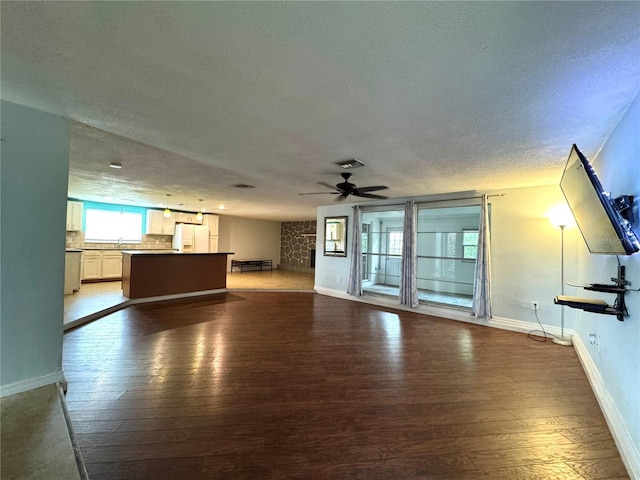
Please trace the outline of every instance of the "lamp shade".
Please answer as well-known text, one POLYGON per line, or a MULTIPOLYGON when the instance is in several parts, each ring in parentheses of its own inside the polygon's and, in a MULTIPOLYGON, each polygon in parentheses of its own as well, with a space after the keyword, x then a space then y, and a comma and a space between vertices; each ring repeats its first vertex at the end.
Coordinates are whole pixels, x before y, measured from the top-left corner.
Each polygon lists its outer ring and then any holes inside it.
POLYGON ((547 213, 547 216, 552 224, 557 227, 570 227, 575 225, 575 221, 572 212, 566 204, 559 204, 550 209, 547 213))

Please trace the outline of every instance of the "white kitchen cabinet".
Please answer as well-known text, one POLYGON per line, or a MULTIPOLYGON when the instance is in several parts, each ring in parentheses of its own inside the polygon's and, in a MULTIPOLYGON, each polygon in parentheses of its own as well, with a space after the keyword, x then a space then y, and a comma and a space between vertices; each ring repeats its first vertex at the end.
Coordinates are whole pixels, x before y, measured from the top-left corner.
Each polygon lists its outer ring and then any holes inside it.
POLYGON ((210 236, 219 236, 219 215, 207 214, 202 217, 203 219, 202 224, 208 226, 210 236))
POLYGON ((146 214, 147 216, 146 234, 153 235, 173 235, 176 221, 176 214, 172 212, 170 218, 164 217, 164 212, 160 210, 147 210, 146 214))
POLYGON ((120 279, 122 276, 122 252, 118 250, 85 250, 82 254, 82 280, 107 280, 120 279))
POLYGON ((82 251, 82 280, 100 280, 101 276, 101 271, 102 255, 100 251, 82 251))
POLYGON ((72 201, 67 201, 66 231, 80 231, 82 228, 82 220, 83 206, 82 202, 72 201))
POLYGON ((119 251, 114 252, 108 251, 102 251, 101 274, 101 279, 118 279, 122 278, 122 253, 119 251))
POLYGON ((197 217, 197 213, 196 213, 175 212, 175 223, 181 223, 202 224, 202 220, 198 220, 197 217))
POLYGON ((64 289, 64 294, 67 295, 79 290, 81 281, 81 251, 65 251, 65 266, 64 289))

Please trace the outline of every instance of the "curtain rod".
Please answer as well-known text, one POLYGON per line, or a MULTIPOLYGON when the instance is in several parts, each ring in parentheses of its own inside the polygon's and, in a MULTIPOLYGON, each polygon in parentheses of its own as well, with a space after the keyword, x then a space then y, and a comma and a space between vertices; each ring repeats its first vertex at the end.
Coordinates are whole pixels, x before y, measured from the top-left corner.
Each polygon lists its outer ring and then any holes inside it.
MULTIPOLYGON (((483 196, 474 196, 470 197, 466 197, 446 199, 437 200, 421 201, 416 201, 416 204, 436 203, 445 202, 451 202, 463 200, 476 199, 481 199, 483 196)), ((392 206, 404 206, 406 202, 401 203, 389 204, 377 205, 365 206, 361 206, 362 209, 369 208, 376 208, 392 206)), ((487 198, 498 197, 502 197, 506 195, 504 192, 500 194, 495 194, 487 195, 487 198)))

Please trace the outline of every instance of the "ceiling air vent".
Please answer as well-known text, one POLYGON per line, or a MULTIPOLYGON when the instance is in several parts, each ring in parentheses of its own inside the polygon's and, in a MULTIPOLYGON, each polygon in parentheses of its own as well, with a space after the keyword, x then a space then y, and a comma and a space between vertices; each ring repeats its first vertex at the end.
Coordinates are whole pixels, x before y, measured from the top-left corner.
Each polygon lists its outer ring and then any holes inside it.
POLYGON ((233 187, 241 189, 251 189, 256 187, 251 185, 245 184, 235 184, 237 185, 233 185, 233 187))
POLYGON ((360 167, 365 166, 365 164, 360 161, 356 159, 350 159, 348 160, 336 162, 337 165, 344 169, 348 169, 360 167))

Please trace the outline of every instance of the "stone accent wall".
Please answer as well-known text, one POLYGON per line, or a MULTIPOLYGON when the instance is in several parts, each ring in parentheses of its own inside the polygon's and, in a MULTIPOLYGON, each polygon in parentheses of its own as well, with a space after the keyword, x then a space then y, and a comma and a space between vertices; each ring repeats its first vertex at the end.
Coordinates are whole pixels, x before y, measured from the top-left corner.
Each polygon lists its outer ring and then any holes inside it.
POLYGON ((311 250, 316 250, 316 221, 301 221, 297 222, 281 222, 280 252, 280 262, 278 268, 285 270, 299 271, 304 272, 313 272, 315 269, 311 267, 311 250))

